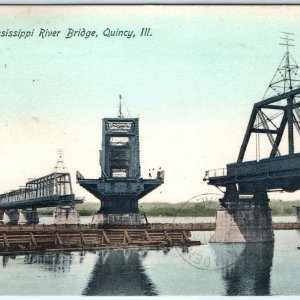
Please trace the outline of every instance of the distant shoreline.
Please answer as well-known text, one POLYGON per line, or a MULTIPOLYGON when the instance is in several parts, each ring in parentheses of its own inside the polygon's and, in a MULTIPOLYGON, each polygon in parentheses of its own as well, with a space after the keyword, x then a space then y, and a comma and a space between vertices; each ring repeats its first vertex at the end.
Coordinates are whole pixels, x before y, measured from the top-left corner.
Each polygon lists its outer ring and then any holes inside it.
MULTIPOLYGON (((214 217, 217 210, 219 206, 219 202, 206 201, 201 202, 188 202, 170 203, 154 202, 144 203, 140 203, 140 209, 145 212, 147 216, 152 217, 214 217)), ((270 208, 271 206, 273 216, 295 216, 295 210, 292 206, 300 206, 300 201, 290 201, 272 200, 270 203, 270 208)), ((92 216, 99 208, 99 203, 91 202, 87 202, 82 204, 77 205, 77 209, 79 210, 80 216, 92 216)), ((42 208, 38 210, 40 216, 48 216, 52 215, 54 208, 42 208)))

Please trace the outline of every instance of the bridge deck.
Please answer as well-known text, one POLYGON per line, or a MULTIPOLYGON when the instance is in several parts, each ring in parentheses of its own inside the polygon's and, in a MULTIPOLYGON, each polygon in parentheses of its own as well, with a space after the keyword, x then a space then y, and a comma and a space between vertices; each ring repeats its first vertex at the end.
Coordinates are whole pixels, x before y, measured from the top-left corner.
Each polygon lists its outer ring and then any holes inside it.
POLYGON ((63 205, 83 203, 83 198, 75 198, 73 193, 72 195, 60 196, 51 196, 41 197, 29 199, 22 200, 9 203, 0 203, 0 210, 9 209, 21 209, 32 208, 53 207, 59 205, 63 205))
POLYGON ((0 210, 9 209, 21 209, 30 208, 51 207, 59 205, 63 205, 81 203, 83 202, 83 198, 76 198, 72 191, 72 187, 70 173, 64 172, 54 172, 42 177, 30 180, 26 184, 26 186, 0 195, 0 210))
POLYGON ((281 189, 287 191, 295 191, 300 189, 300 154, 295 154, 291 155, 287 155, 278 157, 263 159, 259 161, 250 161, 239 163, 228 164, 226 171, 221 172, 218 170, 213 170, 207 171, 205 180, 208 180, 208 184, 218 186, 225 186, 238 183, 239 187, 241 193, 250 193, 256 190, 264 189, 269 190, 281 189))

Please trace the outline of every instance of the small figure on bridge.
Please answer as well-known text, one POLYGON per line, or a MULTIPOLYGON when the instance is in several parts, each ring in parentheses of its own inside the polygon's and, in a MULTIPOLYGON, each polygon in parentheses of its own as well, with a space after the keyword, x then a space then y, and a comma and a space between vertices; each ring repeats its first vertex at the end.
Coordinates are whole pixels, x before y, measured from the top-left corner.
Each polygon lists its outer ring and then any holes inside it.
POLYGON ((157 178, 159 179, 163 179, 164 177, 164 172, 161 168, 160 166, 157 172, 157 178))

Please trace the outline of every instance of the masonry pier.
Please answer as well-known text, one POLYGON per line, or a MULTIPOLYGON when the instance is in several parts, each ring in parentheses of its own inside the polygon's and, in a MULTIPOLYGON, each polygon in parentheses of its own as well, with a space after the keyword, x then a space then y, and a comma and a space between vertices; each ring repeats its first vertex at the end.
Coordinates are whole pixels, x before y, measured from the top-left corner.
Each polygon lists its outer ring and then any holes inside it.
POLYGON ((234 209, 228 209, 218 210, 216 216, 216 227, 215 232, 210 241, 216 243, 229 243, 252 242, 273 242, 274 240, 271 212, 270 208, 265 206, 259 207, 249 207, 241 206, 234 209))
POLYGON ((27 208, 29 209, 23 209, 19 211, 19 215, 18 224, 37 225, 39 222, 39 216, 36 208, 31 208, 33 209, 27 208))
POLYGON ((110 225, 108 224, 115 225, 139 225, 148 224, 147 218, 144 212, 140 211, 136 213, 128 213, 118 214, 114 213, 110 214, 100 213, 98 212, 97 214, 93 215, 91 224, 95 225, 99 224, 104 225, 110 225))
POLYGON ((53 213, 53 220, 54 224, 58 225, 67 224, 79 224, 80 222, 80 218, 78 210, 75 207, 75 205, 60 205, 56 207, 53 213))
POLYGON ((295 206, 296 213, 297 221, 300 222, 300 206, 295 206))
POLYGON ((6 224, 10 224, 14 225, 18 224, 19 216, 19 214, 18 209, 5 209, 3 213, 3 223, 6 224))

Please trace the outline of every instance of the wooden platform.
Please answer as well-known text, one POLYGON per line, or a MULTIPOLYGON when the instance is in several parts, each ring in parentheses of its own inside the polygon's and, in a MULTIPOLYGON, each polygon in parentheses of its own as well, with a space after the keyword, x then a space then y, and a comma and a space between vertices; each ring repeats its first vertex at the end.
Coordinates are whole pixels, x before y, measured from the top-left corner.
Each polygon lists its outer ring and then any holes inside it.
POLYGON ((273 229, 276 230, 289 230, 300 229, 300 222, 294 222, 292 223, 273 223, 273 229))
MULTIPOLYGON (((139 226, 109 227, 98 228, 92 225, 38 225, 34 226, 4 225, 0 225, 0 254, 12 254, 51 251, 74 251, 121 248, 138 247, 163 247, 200 245, 200 241, 190 241, 191 231, 211 231, 215 230, 215 223, 151 223, 153 224, 139 226)), ((300 223, 273 223, 273 229, 278 230, 287 230, 300 229, 300 223)))
MULTIPOLYGON (((171 230, 178 229, 190 231, 214 231, 216 226, 215 223, 154 223, 149 226, 153 229, 162 230, 171 230)), ((274 230, 291 230, 300 229, 300 222, 291 222, 287 223, 281 222, 283 223, 273 223, 272 225, 274 230)))
POLYGON ((73 251, 88 250, 105 249, 152 246, 154 247, 171 246, 182 246, 199 245, 199 242, 190 241, 190 231, 178 229, 168 230, 164 230, 149 228, 144 228, 110 229, 98 228, 87 225, 61 225, 57 226, 51 225, 46 226, 40 225, 35 226, 0 226, 0 254, 17 253, 26 253, 46 251, 73 251))

